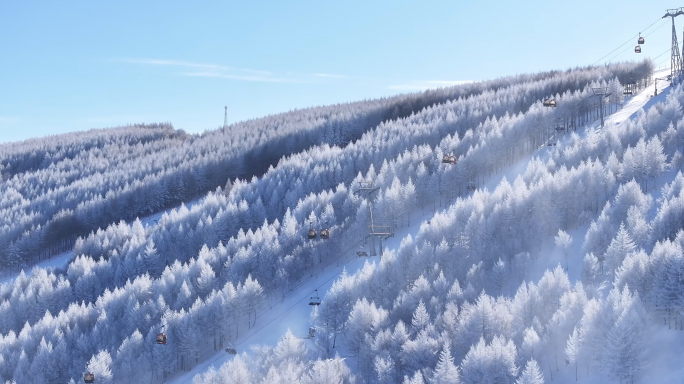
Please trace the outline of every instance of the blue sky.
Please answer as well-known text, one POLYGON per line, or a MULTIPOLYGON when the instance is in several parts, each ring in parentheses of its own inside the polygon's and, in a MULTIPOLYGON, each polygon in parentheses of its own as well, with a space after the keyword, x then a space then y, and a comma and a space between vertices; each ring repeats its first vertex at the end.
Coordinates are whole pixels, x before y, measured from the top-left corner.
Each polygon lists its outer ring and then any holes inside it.
MULTIPOLYGON (((670 20, 659 20, 667 9, 679 5, 659 0, 639 1, 470 1, 316 1, 127 1, 105 2, 83 1, 3 1, 0 8, 0 142, 22 140, 31 137, 135 123, 168 122, 189 132, 201 132, 222 126, 224 105, 228 106, 229 123, 299 108, 380 97, 474 80, 593 64, 651 24, 641 56, 632 53, 636 39, 605 59, 618 54, 615 61, 658 56, 670 47, 670 20)), ((676 20, 681 44, 684 16, 676 20)), ((668 53, 654 61, 669 66, 668 53)))

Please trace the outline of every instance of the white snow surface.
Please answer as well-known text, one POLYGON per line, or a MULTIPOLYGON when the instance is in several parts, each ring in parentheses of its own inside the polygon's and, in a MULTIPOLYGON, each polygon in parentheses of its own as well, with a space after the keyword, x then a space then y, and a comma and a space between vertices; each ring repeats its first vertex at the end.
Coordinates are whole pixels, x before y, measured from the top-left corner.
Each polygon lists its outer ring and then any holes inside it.
MULTIPOLYGON (((262 345, 275 346, 288 329, 297 337, 307 338, 310 322, 311 306, 308 305, 308 300, 317 288, 322 299, 325 300, 324 294, 332 285, 335 279, 346 267, 347 273, 352 274, 361 269, 366 261, 373 263, 379 262, 379 257, 360 258, 355 255, 359 243, 352 246, 335 262, 322 268, 318 273, 302 282, 297 288, 286 296, 283 301, 263 310, 257 317, 256 324, 253 328, 239 336, 235 343, 238 353, 252 354, 251 346, 262 345)), ((654 90, 648 88, 626 100, 624 107, 605 119, 605 125, 617 125, 635 117, 642 108, 647 109, 654 104, 664 100, 671 88, 667 87, 655 97, 651 97, 654 90)), ((542 147, 536 151, 525 156, 516 163, 508 166, 502 171, 486 178, 478 187, 493 191, 505 177, 510 183, 525 172, 528 163, 535 155, 546 161, 553 148, 542 147)), ((538 281, 546 270, 565 263, 562 253, 557 249, 552 239, 548 239, 542 246, 540 252, 544 257, 537 258, 529 267, 526 281, 538 281)), ((191 370, 172 377, 166 381, 172 383, 191 383, 195 375, 205 372, 211 365, 217 370, 227 361, 233 357, 223 351, 209 351, 201 357, 201 361, 191 370)), ((568 231, 573 239, 568 271, 568 276, 573 283, 579 281, 582 263, 581 248, 589 224, 568 231)), ((412 225, 397 230, 394 237, 382 243, 385 249, 398 249, 402 239, 409 235, 415 238, 423 222, 430 219, 433 214, 427 203, 425 211, 417 210, 412 215, 412 225)), ((562 369, 559 376, 561 382, 574 382, 574 370, 562 369)), ((582 137, 592 130, 600 130, 600 122, 597 121, 576 132, 582 137)), ((658 181, 659 185, 672 180, 677 173, 667 172, 658 181)), ((650 339, 674 345, 673 339, 662 336, 650 339)), ((558 146, 562 145, 569 135, 559 135, 558 146)), ((313 341, 307 340, 307 348, 317 348, 313 341)), ((667 368, 671 371, 676 361, 671 361, 667 368)), ((353 370, 356 366, 348 361, 349 368, 353 370)), ((339 351, 344 358, 344 346, 339 351)), ((669 359, 663 358, 660 364, 664 364, 669 359)), ((549 380, 549 372, 545 372, 546 379, 549 380)), ((554 371, 554 382, 558 380, 554 371)), ((591 379, 599 379, 595 374, 591 379)), ((662 76, 664 72, 654 74, 662 76)))

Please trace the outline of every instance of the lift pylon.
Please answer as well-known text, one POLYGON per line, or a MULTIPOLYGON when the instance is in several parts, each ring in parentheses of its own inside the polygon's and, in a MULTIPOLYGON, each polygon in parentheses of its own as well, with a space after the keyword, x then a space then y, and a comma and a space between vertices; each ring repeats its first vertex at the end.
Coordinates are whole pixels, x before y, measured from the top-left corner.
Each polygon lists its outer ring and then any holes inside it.
POLYGON ((360 181, 360 187, 353 193, 366 194, 369 199, 370 229, 369 233, 366 237, 366 239, 370 238, 370 256, 375 256, 377 255, 375 247, 375 238, 379 236, 380 244, 380 252, 382 255, 382 240, 393 236, 392 228, 389 226, 376 225, 373 218, 372 200, 370 198, 371 194, 379 189, 379 187, 375 187, 373 180, 360 181))
POLYGON ((605 126, 604 125, 604 117, 603 102, 603 98, 611 95, 611 93, 608 93, 608 87, 598 87, 596 88, 592 88, 592 93, 593 91, 594 96, 598 96, 600 99, 600 109, 601 123, 601 127, 605 126))
POLYGON ((672 21, 672 30, 671 53, 671 84, 673 85, 677 83, 677 80, 681 78, 682 70, 682 60, 678 44, 676 30, 674 22, 675 17, 680 15, 684 15, 684 8, 679 8, 675 9, 668 9, 666 14, 661 18, 671 17, 672 21))

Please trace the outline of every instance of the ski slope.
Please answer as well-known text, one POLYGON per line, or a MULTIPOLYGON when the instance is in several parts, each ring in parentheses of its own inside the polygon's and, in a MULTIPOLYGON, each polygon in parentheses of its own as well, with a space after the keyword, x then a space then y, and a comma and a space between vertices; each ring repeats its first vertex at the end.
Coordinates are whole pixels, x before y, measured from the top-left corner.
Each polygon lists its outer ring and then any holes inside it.
MULTIPOLYGON (((252 354, 250 346, 261 345, 275 346, 288 329, 297 337, 304 339, 308 337, 309 322, 311 311, 308 300, 316 288, 324 301, 324 294, 332 285, 335 279, 345 268, 350 275, 362 268, 365 262, 379 262, 379 257, 360 258, 355 255, 358 243, 347 249, 338 259, 323 267, 313 276, 303 281, 279 303, 262 311, 257 318, 256 326, 238 337, 235 344, 238 353, 252 354)), ((617 125, 636 116, 638 111, 664 99, 669 91, 669 87, 656 97, 651 98, 652 90, 648 88, 627 100, 622 109, 607 117, 604 124, 617 125)), ((510 182, 524 173, 529 161, 536 156, 546 159, 554 148, 542 147, 536 151, 525 156, 517 162, 486 178, 479 188, 486 188, 491 191, 505 178, 510 182)), ((233 356, 221 351, 210 351, 203 355, 200 363, 191 370, 173 377, 168 381, 172 383, 191 383, 194 376, 205 371, 212 365, 217 370, 233 356)), ((542 245, 541 253, 546 256, 537 259, 530 269, 527 279, 534 281, 539 279, 546 270, 564 262, 563 256, 555 247, 552 239, 542 245)), ((397 230, 394 237, 382 243, 386 249, 398 249, 402 239, 409 235, 415 238, 422 224, 434 214, 429 208, 424 211, 419 209, 412 214, 414 219, 412 225, 397 230)), ((578 256, 581 252, 581 247, 588 225, 569 231, 574 240, 572 254, 578 256)), ((569 275, 572 281, 579 281, 582 258, 576 257, 569 262, 569 275)), ((600 122, 595 122, 576 132, 581 136, 600 129, 600 122)), ((571 135, 559 135, 558 146, 562 145, 571 135)), ((308 340, 307 347, 316 349, 315 342, 308 340)), ((339 351, 344 357, 344 347, 339 351)))

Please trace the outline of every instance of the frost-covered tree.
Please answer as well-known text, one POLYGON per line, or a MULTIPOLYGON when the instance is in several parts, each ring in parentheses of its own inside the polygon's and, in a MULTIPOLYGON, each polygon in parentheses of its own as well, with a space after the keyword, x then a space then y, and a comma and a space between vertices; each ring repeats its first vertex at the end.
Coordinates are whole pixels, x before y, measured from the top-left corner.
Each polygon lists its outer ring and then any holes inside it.
POLYGON ((568 269, 568 256, 570 247, 572 243, 572 237, 563 230, 559 230, 557 235, 555 237, 555 243, 562 251, 565 259, 566 265, 566 272, 568 269))
POLYGON ((544 380, 543 375, 540 370, 536 360, 532 359, 526 363, 525 368, 520 376, 515 383, 518 384, 543 384, 544 380))
POLYGON ((315 361, 307 374, 303 376, 301 380, 302 384, 351 384, 351 372, 344 362, 344 359, 337 356, 333 359, 319 360, 315 361))
POLYGON ((461 363, 462 381, 467 384, 473 383, 494 382, 513 382, 517 376, 518 372, 518 368, 515 363, 516 359, 516 347, 510 339, 507 343, 504 338, 498 336, 493 339, 491 344, 487 345, 483 337, 477 344, 473 345, 461 363))
POLYGON ((612 328, 608 334, 605 347, 606 366, 610 375, 621 380, 633 380, 643 366, 647 355, 644 346, 648 316, 637 293, 635 294, 631 301, 628 302, 612 328))
POLYGON ((458 369, 454 364, 453 356, 452 358, 448 345, 445 345, 440 353, 439 360, 434 370, 434 374, 431 383, 436 384, 461 384, 460 375, 458 369))
POLYGON ((615 273, 622 264, 624 258, 629 254, 634 251, 636 247, 633 242, 623 223, 621 223, 616 236, 611 242, 606 251, 605 258, 605 262, 606 270, 613 274, 615 273))
POLYGON ((497 292, 501 293, 504 286, 506 282, 506 273, 507 275, 506 265, 500 257, 492 269, 492 276, 495 288, 496 288, 497 292))
POLYGON ((86 371, 93 373, 98 383, 102 383, 109 384, 113 383, 113 376, 111 371, 112 359, 108 351, 100 351, 91 358, 86 367, 86 371))

